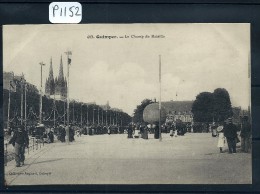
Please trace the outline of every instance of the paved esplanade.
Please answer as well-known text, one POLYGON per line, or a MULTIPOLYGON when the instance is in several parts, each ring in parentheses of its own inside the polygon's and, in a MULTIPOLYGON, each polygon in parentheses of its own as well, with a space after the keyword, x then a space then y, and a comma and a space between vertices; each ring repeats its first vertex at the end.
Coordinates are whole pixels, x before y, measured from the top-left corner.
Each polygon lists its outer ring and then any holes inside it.
POLYGON ((154 183, 179 184, 185 183, 186 184, 215 184, 228 183, 233 184, 240 183, 251 184, 251 154, 242 153, 232 154, 225 153, 220 154, 217 146, 217 138, 213 138, 210 133, 198 134, 188 134, 184 136, 170 138, 168 134, 163 134, 163 142, 153 139, 153 135, 149 135, 150 140, 138 139, 127 139, 127 134, 113 135, 101 135, 76 137, 76 141, 68 145, 63 143, 57 142, 53 144, 46 145, 39 153, 35 154, 25 161, 25 166, 18 168, 13 167, 14 163, 10 162, 6 168, 6 179, 8 185, 50 184, 150 184, 154 183))

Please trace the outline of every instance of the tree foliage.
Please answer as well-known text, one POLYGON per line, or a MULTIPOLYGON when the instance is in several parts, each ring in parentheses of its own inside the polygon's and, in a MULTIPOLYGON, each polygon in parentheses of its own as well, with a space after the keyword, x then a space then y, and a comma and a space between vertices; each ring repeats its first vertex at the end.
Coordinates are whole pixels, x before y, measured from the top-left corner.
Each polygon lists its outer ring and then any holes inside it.
POLYGON ((193 104, 192 107, 192 112, 194 116, 194 121, 197 122, 206 122, 219 121, 223 121, 229 117, 233 115, 231 103, 229 94, 227 90, 223 88, 216 88, 213 93, 207 92, 203 92, 197 95, 196 99, 193 104))
POLYGON ((229 94, 227 90, 223 88, 218 88, 213 91, 214 100, 214 120, 219 121, 223 121, 229 117, 233 116, 233 113, 230 98, 229 94))
MULTIPOLYGON (((101 106, 93 104, 89 104, 73 101, 71 101, 69 106, 70 106, 70 123, 81 124, 81 110, 82 112, 82 118, 83 124, 87 124, 87 119, 92 125, 94 117, 94 123, 98 123, 98 115, 100 119, 99 122, 101 123, 103 118, 103 123, 108 123, 108 125, 115 123, 117 117, 118 124, 121 124, 122 119, 122 125, 128 125, 129 122, 131 122, 131 117, 127 113, 111 109, 107 110, 102 110, 101 106)), ((64 124, 64 114, 66 119, 66 113, 67 103, 56 99, 54 107, 54 100, 43 96, 42 101, 43 106, 42 107, 43 119, 43 123, 47 125, 53 125, 54 121, 54 110, 55 112, 55 118, 56 124, 64 124)), ((26 102, 27 102, 26 110, 27 120, 27 124, 35 123, 39 122, 39 112, 40 96, 37 90, 33 89, 29 89, 26 96, 27 98, 26 102)), ((9 117, 11 123, 18 122, 21 116, 21 90, 17 89, 16 92, 11 92, 10 97, 10 113, 9 117)), ((3 91, 3 119, 6 126, 8 115, 8 107, 9 91, 5 89, 3 91)), ((23 94, 23 115, 25 115, 25 97, 23 94)))
POLYGON ((137 106, 137 107, 134 111, 133 121, 136 123, 139 122, 144 122, 143 119, 143 112, 146 106, 152 103, 155 103, 150 99, 144 99, 141 103, 141 104, 137 106))
POLYGON ((193 104, 192 107, 192 112, 194 116, 194 121, 199 122, 208 122, 212 121, 213 115, 213 109, 214 105, 213 100, 213 94, 209 92, 203 92, 198 95, 197 95, 196 99, 193 104))

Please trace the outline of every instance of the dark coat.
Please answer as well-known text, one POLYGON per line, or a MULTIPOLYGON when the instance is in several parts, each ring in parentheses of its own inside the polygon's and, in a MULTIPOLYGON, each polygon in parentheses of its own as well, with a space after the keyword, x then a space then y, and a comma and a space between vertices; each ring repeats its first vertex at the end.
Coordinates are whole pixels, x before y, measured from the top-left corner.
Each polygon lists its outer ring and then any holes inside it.
POLYGON ((251 133, 251 127, 249 123, 248 122, 244 122, 243 124, 242 122, 242 126, 240 136, 244 138, 250 137, 251 133))
POLYGON ((224 125, 224 129, 223 127, 224 132, 224 136, 227 138, 236 138, 237 136, 237 129, 236 125, 235 125, 232 123, 224 125))
POLYGON ((128 138, 133 138, 133 127, 131 126, 129 126, 127 133, 128 131, 128 138))
POLYGON ((157 124, 155 128, 154 137, 155 139, 159 139, 160 134, 159 130, 159 126, 157 124))
POLYGON ((26 148, 29 144, 29 138, 27 132, 24 130, 20 130, 22 131, 16 131, 11 139, 10 138, 9 144, 11 144, 15 145, 15 143, 26 146, 26 148))

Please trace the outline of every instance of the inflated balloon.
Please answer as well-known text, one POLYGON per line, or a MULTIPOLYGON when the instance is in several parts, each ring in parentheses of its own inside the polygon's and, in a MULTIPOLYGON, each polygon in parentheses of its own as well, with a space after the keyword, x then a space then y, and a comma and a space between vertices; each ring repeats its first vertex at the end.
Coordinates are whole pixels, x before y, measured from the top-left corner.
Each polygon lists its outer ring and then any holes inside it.
MULTIPOLYGON (((150 123, 154 123, 159 122, 159 104, 157 103, 153 103, 148 105, 147 105, 144 110, 143 113, 143 120, 146 122, 150 123)), ((162 106, 161 109, 161 122, 164 123, 166 119, 166 112, 164 108, 162 106)))

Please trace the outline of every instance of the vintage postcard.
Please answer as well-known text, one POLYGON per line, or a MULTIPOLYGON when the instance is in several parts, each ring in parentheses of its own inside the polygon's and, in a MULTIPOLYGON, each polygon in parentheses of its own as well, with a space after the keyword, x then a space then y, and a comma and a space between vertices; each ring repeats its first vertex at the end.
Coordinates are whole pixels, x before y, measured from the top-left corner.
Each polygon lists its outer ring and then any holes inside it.
POLYGON ((252 184, 251 128, 250 23, 203 23, 157 24, 89 24, 67 25, 3 25, 3 97, 5 180, 6 186, 21 185, 104 184, 252 184))

